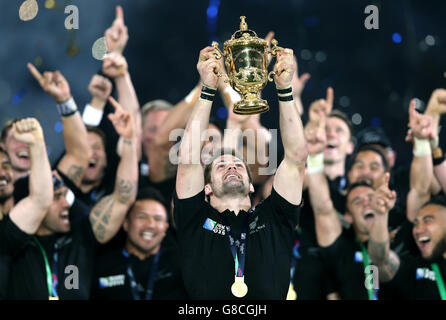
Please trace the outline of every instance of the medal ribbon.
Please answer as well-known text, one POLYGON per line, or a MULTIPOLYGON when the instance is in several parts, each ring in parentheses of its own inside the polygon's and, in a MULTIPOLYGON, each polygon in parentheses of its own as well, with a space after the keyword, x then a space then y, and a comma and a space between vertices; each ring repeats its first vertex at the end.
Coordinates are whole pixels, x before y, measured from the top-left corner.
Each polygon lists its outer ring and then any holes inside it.
MULTIPOLYGON (((368 252, 366 248, 359 240, 360 239, 356 239, 361 248, 363 258, 364 272, 369 265, 370 267, 370 264, 368 252)), ((374 290, 373 288, 369 288, 367 289, 368 293, 368 296, 369 300, 377 300, 377 299, 374 294, 374 290)))
POLYGON ((58 298, 57 290, 56 290, 58 282, 57 274, 58 256, 57 246, 55 243, 55 248, 53 256, 53 260, 52 269, 54 272, 53 274, 48 260, 47 255, 43 247, 35 235, 33 238, 34 241, 38 246, 43 256, 45 265, 46 273, 46 279, 48 291, 49 298, 58 298))
POLYGON ((439 269, 438 265, 435 263, 434 262, 431 266, 435 274, 436 281, 438 289, 440 294, 441 300, 446 300, 446 290, 444 282, 439 269))
MULTIPOLYGON (((151 273, 147 283, 146 290, 146 294, 144 300, 151 300, 153 295, 153 290, 159 263, 159 259, 161 254, 161 248, 160 248, 154 258, 153 265, 152 263, 151 273)), ((122 252, 127 261, 127 275, 128 275, 132 293, 134 300, 142 300, 139 294, 135 277, 133 271, 131 267, 130 258, 129 254, 124 247, 123 252, 122 252)))
POLYGON ((227 233, 229 241, 231 252, 234 259, 235 265, 235 277, 243 277, 244 275, 245 260, 246 252, 246 246, 248 227, 249 216, 250 210, 243 220, 242 230, 240 236, 240 244, 238 250, 236 245, 234 236, 231 231, 231 228, 226 218, 223 213, 221 216, 225 224, 226 233, 227 233))

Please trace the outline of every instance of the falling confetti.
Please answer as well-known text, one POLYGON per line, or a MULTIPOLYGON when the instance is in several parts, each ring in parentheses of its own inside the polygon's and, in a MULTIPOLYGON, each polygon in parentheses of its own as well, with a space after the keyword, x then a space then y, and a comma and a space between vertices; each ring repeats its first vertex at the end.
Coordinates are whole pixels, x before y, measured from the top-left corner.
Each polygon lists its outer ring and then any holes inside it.
POLYGON ((92 54, 95 59, 99 60, 103 60, 104 57, 107 52, 107 48, 106 41, 105 37, 101 37, 95 41, 92 47, 92 54))
POLYGON ((20 19, 24 21, 28 21, 34 19, 36 16, 38 12, 38 4, 36 0, 27 0, 21 4, 19 11, 19 15, 20 19))
POLYGON ((53 9, 55 6, 55 1, 53 0, 46 0, 45 3, 45 7, 48 9, 53 9))

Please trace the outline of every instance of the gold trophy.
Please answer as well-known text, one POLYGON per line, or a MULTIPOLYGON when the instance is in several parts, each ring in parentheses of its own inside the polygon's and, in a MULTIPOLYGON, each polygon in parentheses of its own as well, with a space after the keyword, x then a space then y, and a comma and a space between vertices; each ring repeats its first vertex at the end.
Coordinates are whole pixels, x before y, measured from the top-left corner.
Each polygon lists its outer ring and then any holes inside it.
POLYGON ((275 56, 277 51, 283 49, 277 46, 278 42, 274 38, 271 42, 273 46, 270 51, 268 47, 267 41, 258 37, 254 31, 248 29, 245 16, 241 16, 240 29, 233 34, 230 40, 224 42, 224 49, 223 53, 219 50, 217 41, 211 44, 216 50, 216 58, 219 59, 223 56, 225 59, 225 63, 229 78, 229 83, 235 90, 241 94, 241 101, 235 103, 233 113, 246 115, 267 112, 269 108, 267 101, 260 98, 260 92, 266 85, 268 80, 272 83, 274 72, 268 73, 268 54, 275 56))

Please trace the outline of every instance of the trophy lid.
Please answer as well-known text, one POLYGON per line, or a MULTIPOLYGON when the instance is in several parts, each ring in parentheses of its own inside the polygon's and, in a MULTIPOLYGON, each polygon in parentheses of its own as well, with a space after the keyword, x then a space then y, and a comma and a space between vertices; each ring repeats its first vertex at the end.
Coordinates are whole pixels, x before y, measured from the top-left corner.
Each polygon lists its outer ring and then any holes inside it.
POLYGON ((259 38, 256 33, 252 30, 248 29, 248 26, 246 22, 246 17, 241 15, 240 20, 241 18, 240 25, 240 29, 233 34, 230 40, 227 40, 224 44, 225 48, 230 47, 234 45, 245 45, 249 44, 254 43, 261 45, 265 47, 267 46, 267 44, 266 40, 259 38))
POLYGON ((240 18, 241 20, 240 25, 240 29, 233 34, 232 39, 238 39, 242 37, 253 37, 257 38, 257 34, 252 30, 248 29, 248 26, 245 20, 246 18, 245 16, 241 16, 240 18), (246 35, 244 34, 248 34, 248 36, 246 35))

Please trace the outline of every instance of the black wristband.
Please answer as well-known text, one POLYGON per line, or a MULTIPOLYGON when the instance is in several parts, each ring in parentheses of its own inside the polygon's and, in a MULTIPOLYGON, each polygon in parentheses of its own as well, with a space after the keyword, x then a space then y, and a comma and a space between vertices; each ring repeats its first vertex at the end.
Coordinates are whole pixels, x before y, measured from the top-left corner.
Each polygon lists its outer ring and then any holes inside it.
POLYGON ((204 99, 209 101, 213 101, 214 99, 214 95, 210 95, 206 93, 202 92, 200 96, 200 99, 204 99))
POLYGON ((442 163, 445 159, 444 155, 441 148, 439 147, 432 149, 432 155, 433 165, 436 166, 442 163))
POLYGON ((287 102, 295 100, 293 99, 293 95, 291 94, 287 96, 278 96, 278 100, 283 102, 287 102))
POLYGON ((217 90, 206 86, 204 85, 202 85, 202 90, 201 88, 202 93, 206 93, 210 95, 215 95, 217 92, 217 90))
POLYGON ((289 88, 283 89, 277 89, 277 93, 283 95, 292 94, 292 89, 290 86, 289 88))

